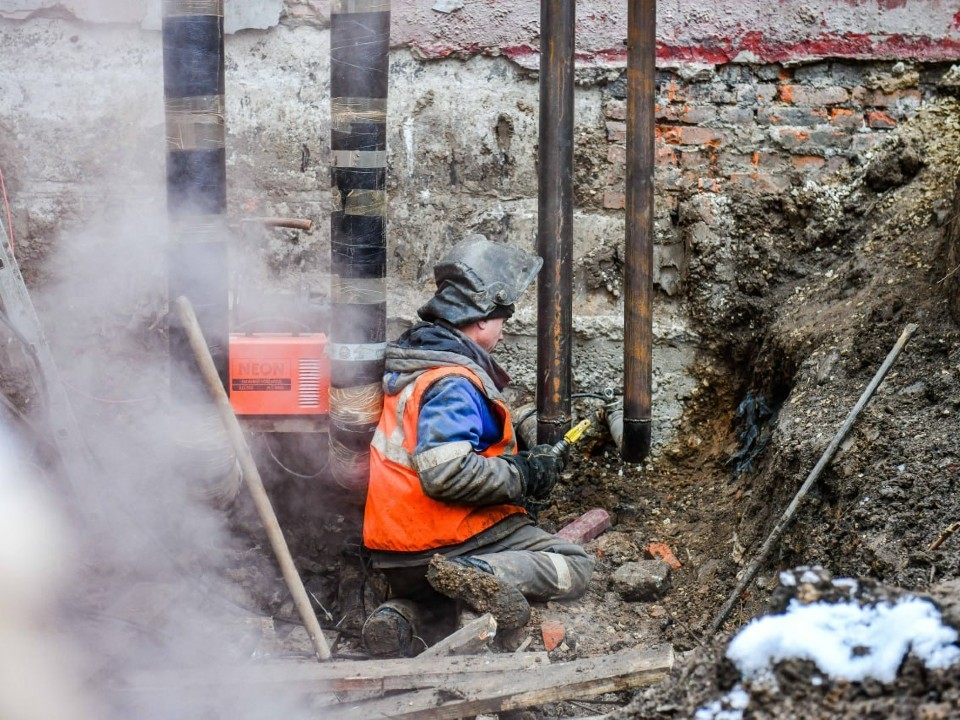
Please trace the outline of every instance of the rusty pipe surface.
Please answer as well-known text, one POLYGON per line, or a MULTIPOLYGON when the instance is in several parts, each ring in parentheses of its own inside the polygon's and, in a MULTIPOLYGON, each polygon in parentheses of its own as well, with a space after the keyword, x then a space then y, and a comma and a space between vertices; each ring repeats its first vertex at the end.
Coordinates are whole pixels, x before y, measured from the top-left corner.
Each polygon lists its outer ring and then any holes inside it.
POLYGON ((369 448, 382 408, 382 382, 386 344, 386 128, 389 60, 390 0, 331 0, 330 39, 332 187, 331 236, 331 320, 328 351, 331 360, 329 458, 333 479, 359 502, 365 498, 369 469, 369 448))
POLYGON ((575 0, 541 0, 541 27, 537 252, 545 261, 538 279, 537 406, 537 431, 538 443, 557 443, 569 428, 571 419, 573 212, 573 122, 575 30, 575 0))
POLYGON ((654 168, 655 134, 654 96, 656 67, 656 0, 629 0, 628 13, 627 114, 626 143, 626 223, 624 285, 624 390, 622 458, 628 462, 642 462, 649 453, 651 445, 652 348, 653 254, 654 224, 654 168))
POLYGON ((250 491, 257 512, 281 569, 283 577, 319 660, 328 660, 331 655, 320 626, 290 552, 250 450, 225 390, 220 380, 190 301, 184 297, 178 297, 174 303, 181 328, 187 338, 199 371, 211 396, 237 455, 244 481, 250 491))
MULTIPOLYGON (((166 177, 168 213, 171 223, 168 263, 168 296, 172 299, 182 295, 191 297, 221 382, 226 384, 228 372, 229 303, 228 296, 229 271, 225 221, 226 197, 223 0, 195 0, 189 3, 163 2, 162 26, 163 73, 166 135, 166 177)), ((174 398, 191 403, 203 381, 197 377, 188 342, 179 327, 170 327, 171 391, 174 398)))

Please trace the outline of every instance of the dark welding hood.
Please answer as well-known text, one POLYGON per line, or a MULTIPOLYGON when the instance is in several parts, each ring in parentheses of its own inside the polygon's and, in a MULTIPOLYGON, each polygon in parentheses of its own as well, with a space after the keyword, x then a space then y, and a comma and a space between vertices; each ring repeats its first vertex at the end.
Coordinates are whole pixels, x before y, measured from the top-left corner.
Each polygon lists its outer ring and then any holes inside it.
POLYGON ((511 245, 491 241, 482 235, 471 235, 456 244, 433 268, 437 289, 434 296, 418 310, 419 317, 427 321, 444 320, 456 326, 460 326, 491 317, 509 317, 513 312, 513 306, 533 281, 543 265, 543 259, 511 245))

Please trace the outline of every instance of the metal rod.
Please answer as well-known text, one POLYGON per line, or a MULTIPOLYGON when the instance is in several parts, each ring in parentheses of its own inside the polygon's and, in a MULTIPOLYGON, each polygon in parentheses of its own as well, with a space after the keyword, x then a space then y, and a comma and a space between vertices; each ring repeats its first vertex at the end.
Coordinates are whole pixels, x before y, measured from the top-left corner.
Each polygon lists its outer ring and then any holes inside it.
POLYGON ((388 87, 390 19, 390 0, 333 0, 331 7, 331 129, 333 209, 331 213, 331 319, 328 351, 331 360, 329 453, 331 473, 335 481, 360 502, 365 497, 369 468, 369 447, 382 407, 382 381, 386 340, 386 120, 388 87))
POLYGON ((740 595, 755 576, 771 550, 791 522, 801 502, 813 484, 832 459, 861 412, 898 357, 908 341, 917 329, 917 324, 908 324, 867 387, 803 484, 765 541, 752 562, 744 571, 732 593, 711 624, 708 632, 711 637, 718 631, 740 595))
MULTIPOLYGON (((196 0, 191 3, 163 2, 162 32, 167 156, 166 161, 167 204, 171 223, 168 282, 168 297, 191 296, 220 379, 226 385, 228 372, 229 300, 228 248, 225 230, 226 184, 224 100, 224 41, 222 0, 196 0)), ((186 339, 179 328, 170 327, 171 394, 180 401, 190 402, 200 384, 186 339)))
POLYGON ((254 223, 261 224, 266 227, 274 227, 287 228, 301 230, 308 232, 312 231, 313 223, 312 219, 301 218, 263 217, 254 217, 250 218, 245 218, 240 222, 247 223, 254 223))
POLYGON ((238 458, 244 480, 251 494, 255 506, 298 612, 312 643, 318 659, 322 661, 330 658, 330 652, 316 616, 293 560, 241 427, 220 380, 190 301, 183 296, 176 298, 175 305, 181 328, 187 338, 197 366, 224 425, 238 458))
POLYGON ((624 403, 622 457, 626 462, 642 462, 649 453, 651 445, 652 347, 652 279, 654 223, 654 94, 656 67, 656 0, 629 0, 628 9, 627 121, 626 136, 626 226, 624 281, 624 403))
POLYGON ((573 136, 575 25, 575 0, 541 0, 540 111, 538 166, 539 170, 537 251, 544 259, 544 267, 538 278, 537 419, 538 442, 553 444, 559 441, 570 427, 571 417, 573 210, 573 136))

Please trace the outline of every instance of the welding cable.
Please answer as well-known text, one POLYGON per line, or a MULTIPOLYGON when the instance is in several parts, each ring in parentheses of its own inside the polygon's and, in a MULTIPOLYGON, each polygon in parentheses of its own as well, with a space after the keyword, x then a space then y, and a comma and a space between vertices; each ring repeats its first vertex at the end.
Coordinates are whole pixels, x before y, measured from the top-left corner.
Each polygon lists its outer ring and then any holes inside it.
POLYGON ((317 473, 310 475, 299 473, 285 466, 276 455, 271 447, 267 438, 268 433, 260 433, 263 438, 263 443, 273 461, 285 472, 297 478, 309 480, 318 478, 327 471, 329 463, 325 463, 317 473))
MULTIPOLYGON (((11 332, 20 343, 33 362, 38 376, 42 380, 46 380, 39 356, 34 346, 11 321, 4 311, 0 310, 0 320, 11 332)), ((44 407, 49 407, 49 398, 45 382, 38 382, 36 385, 42 396, 44 407)))
POLYGON ((87 399, 106 404, 125 404, 145 402, 151 400, 160 400, 159 394, 153 394, 140 397, 115 399, 103 398, 89 394, 81 390, 69 382, 61 378, 63 385, 78 395, 87 399))
MULTIPOLYGON (((610 392, 610 397, 606 394, 598 392, 579 392, 570 394, 571 399, 579 399, 584 398, 595 399, 604 402, 608 402, 613 399, 613 395, 622 394, 622 391, 614 390, 610 392)), ((536 413, 537 409, 535 406, 523 414, 514 424, 517 427, 521 426, 523 423, 536 413)))
POLYGON ((9 233, 11 254, 15 256, 15 246, 14 233, 10 208, 3 176, 2 169, 0 167, 0 190, 2 190, 3 199, 6 212, 8 229, 9 233))

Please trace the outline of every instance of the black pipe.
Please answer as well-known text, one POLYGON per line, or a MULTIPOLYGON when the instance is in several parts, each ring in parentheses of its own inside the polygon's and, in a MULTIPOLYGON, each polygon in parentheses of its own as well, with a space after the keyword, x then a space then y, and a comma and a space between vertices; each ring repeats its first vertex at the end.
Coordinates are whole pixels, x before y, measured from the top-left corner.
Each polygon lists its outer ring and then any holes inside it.
MULTIPOLYGON (((225 238, 226 184, 224 103, 224 55, 223 0, 163 0, 162 33, 167 150, 166 171, 168 216, 171 224, 171 241, 168 254, 168 297, 187 296, 193 304, 220 379, 227 385, 229 316, 228 293, 228 252, 225 238)), ((174 322, 168 328, 171 358, 171 392, 174 398, 192 403, 206 396, 196 390, 202 386, 185 332, 174 322)))
POLYGON ((539 169, 537 249, 545 264, 538 278, 537 416, 538 443, 556 443, 571 426, 572 305, 573 207, 573 134, 575 26, 575 0, 541 0, 539 169))
POLYGON ((330 405, 330 470, 336 482, 361 501, 365 494, 369 465, 369 447, 382 407, 382 381, 386 335, 386 120, 389 58, 390 0, 332 0, 331 9, 331 130, 333 207, 331 213, 331 322, 328 352, 331 360, 330 405))
POLYGON ((655 127, 654 100, 656 45, 656 0, 629 0, 628 11, 627 117, 626 140, 626 228, 624 282, 624 401, 622 457, 626 462, 642 462, 649 453, 651 445, 652 347, 652 276, 654 224, 653 220, 655 127))

